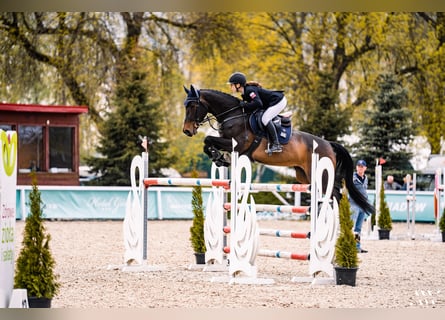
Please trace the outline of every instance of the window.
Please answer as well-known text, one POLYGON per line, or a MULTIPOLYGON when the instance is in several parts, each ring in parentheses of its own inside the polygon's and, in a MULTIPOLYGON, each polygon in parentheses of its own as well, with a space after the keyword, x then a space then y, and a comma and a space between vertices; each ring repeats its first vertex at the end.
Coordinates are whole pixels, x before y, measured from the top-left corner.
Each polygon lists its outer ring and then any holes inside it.
POLYGON ((29 172, 32 170, 39 171, 44 169, 45 164, 45 160, 43 138, 43 126, 37 126, 19 125, 18 135, 19 145, 18 149, 20 150, 19 157, 19 172, 29 172))
POLYGON ((73 171, 73 144, 74 128, 70 127, 49 127, 49 172, 69 172, 73 171))
POLYGON ((11 125, 0 124, 0 129, 3 129, 1 130, 6 131, 13 130, 13 126, 11 125))
POLYGON ((19 145, 19 172, 24 173, 30 172, 31 170, 55 173, 70 172, 74 172, 73 163, 74 137, 75 127, 54 127, 23 125, 19 125, 18 135, 19 145), (44 156, 48 153, 48 157, 44 156))

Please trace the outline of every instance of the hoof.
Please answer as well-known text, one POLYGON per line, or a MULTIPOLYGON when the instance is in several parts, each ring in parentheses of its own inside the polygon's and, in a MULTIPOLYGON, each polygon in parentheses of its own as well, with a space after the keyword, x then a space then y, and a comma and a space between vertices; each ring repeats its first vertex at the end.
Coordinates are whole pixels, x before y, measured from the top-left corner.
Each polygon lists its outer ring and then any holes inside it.
POLYGON ((215 163, 217 167, 221 167, 221 166, 225 167, 229 167, 230 165, 230 163, 226 161, 220 159, 213 162, 215 163))

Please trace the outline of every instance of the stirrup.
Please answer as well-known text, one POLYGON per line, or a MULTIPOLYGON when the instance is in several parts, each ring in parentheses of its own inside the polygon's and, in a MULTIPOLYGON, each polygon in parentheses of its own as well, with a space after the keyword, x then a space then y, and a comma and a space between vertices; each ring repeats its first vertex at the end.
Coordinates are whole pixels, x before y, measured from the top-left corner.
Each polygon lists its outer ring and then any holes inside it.
POLYGON ((274 153, 278 153, 282 152, 282 146, 279 144, 273 144, 270 146, 269 144, 268 149, 265 150, 265 152, 269 154, 274 153))

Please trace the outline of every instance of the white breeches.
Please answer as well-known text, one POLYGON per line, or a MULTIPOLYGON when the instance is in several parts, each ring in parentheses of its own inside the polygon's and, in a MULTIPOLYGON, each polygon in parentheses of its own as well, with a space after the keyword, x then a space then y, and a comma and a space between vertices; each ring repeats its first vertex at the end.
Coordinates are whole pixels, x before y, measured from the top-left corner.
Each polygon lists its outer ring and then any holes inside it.
POLYGON ((266 126, 269 121, 270 121, 282 111, 287 105, 287 101, 286 97, 282 97, 284 98, 277 104, 273 106, 271 106, 267 109, 265 111, 263 114, 262 119, 261 119, 264 126, 266 126))

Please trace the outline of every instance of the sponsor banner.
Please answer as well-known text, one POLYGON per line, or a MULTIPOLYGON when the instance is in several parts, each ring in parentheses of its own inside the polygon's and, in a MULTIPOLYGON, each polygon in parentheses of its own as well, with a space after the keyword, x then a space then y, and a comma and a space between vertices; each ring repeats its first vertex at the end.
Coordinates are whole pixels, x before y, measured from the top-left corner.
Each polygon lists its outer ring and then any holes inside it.
MULTIPOLYGON (((125 219, 126 203, 130 187, 62 187, 38 186, 45 206, 43 211, 46 219, 125 219)), ((193 219, 193 214, 191 205, 192 187, 149 187, 148 192, 148 219, 193 219)), ((415 210, 415 219, 419 222, 434 222, 434 212, 433 191, 420 191, 416 193, 415 210)), ((386 191, 386 199, 393 221, 406 221, 407 215, 407 208, 406 191, 386 191)), ((31 186, 19 186, 17 190, 17 219, 24 219, 29 212, 27 204, 31 186)), ((212 188, 203 188, 203 203, 205 207, 212 188)), ((368 191, 370 203, 374 202, 375 194, 374 190, 368 191)))
MULTIPOLYGON (((415 202, 409 204, 407 200, 407 191, 385 191, 385 199, 387 203, 393 221, 407 221, 407 212, 408 204, 412 207, 414 204, 415 208, 415 218, 416 222, 435 222, 434 211, 433 192, 429 191, 420 191, 416 192, 415 198, 415 202)), ((369 201, 374 204, 375 195, 375 191, 369 191, 369 201)))
POLYGON ((0 129, 0 240, 0 308, 8 307, 10 301, 13 288, 14 268, 14 257, 16 208, 16 201, 17 163, 17 133, 14 131, 4 131, 0 129))
MULTIPOLYGON (((126 210, 126 203, 131 187, 67 187, 39 186, 41 197, 43 204, 43 214, 45 219, 64 219, 68 220, 83 219, 124 219, 126 210)), ((160 187, 150 187, 148 190, 148 219, 189 219, 193 218, 191 203, 192 188, 160 187)), ((17 205, 19 209, 17 213, 17 219, 24 219, 29 213, 28 199, 32 188, 28 186, 20 186, 17 191, 17 205)), ((210 191, 203 188, 203 203, 206 204, 210 191)))

